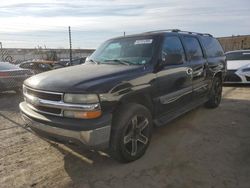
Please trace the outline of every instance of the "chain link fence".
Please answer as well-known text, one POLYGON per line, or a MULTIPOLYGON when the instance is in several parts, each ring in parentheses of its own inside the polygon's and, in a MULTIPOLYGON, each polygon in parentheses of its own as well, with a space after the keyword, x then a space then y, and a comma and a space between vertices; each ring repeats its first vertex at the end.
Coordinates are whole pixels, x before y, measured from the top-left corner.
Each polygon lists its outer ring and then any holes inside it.
POLYGON ((18 93, 21 91, 23 82, 26 79, 35 74, 72 65, 76 65, 84 63, 87 56, 91 54, 94 50, 77 49, 72 51, 73 60, 71 64, 69 64, 69 50, 65 49, 43 49, 39 48, 37 49, 5 49, 1 47, 0 50, 0 92, 11 91, 15 91, 18 93))

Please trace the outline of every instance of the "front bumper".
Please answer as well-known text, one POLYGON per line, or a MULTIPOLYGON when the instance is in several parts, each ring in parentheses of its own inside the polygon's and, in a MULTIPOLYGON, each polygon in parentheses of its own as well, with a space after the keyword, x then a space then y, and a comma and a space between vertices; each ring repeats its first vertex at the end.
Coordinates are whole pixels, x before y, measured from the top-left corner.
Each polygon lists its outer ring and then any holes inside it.
POLYGON ((224 80, 224 83, 228 83, 228 84, 232 83, 232 84, 236 83, 243 84, 250 84, 250 74, 245 72, 243 72, 240 70, 228 70, 226 76, 224 80))
MULTIPOLYGON (((53 120, 51 121, 50 117, 39 114, 31 110, 26 106, 25 101, 19 105, 23 119, 24 119, 26 126, 30 127, 32 130, 40 136, 53 140, 56 140, 64 142, 72 142, 78 144, 80 144, 92 149, 104 149, 108 147, 109 143, 111 128, 111 118, 107 121, 100 120, 101 124, 95 126, 91 129, 68 129, 62 123, 61 128, 56 122, 56 126, 53 126, 53 120)), ((70 121, 70 118, 65 118, 59 117, 63 120, 70 121)), ((82 122, 81 124, 82 128, 85 128, 82 122)), ((71 120, 74 121, 74 119, 71 120)))

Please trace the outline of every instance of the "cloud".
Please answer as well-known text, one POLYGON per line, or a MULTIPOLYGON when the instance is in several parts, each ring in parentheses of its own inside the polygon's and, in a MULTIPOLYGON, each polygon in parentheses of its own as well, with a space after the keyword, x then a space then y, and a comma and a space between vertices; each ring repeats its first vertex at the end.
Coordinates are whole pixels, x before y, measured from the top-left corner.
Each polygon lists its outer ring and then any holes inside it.
MULTIPOLYGON (((0 11, 0 40, 4 40, 7 47, 9 44, 7 38, 15 37, 15 41, 23 41, 23 46, 28 46, 32 47, 40 43, 48 43, 52 48, 58 45, 67 44, 67 42, 60 42, 67 39, 67 26, 71 26, 75 39, 75 43, 77 47, 95 47, 102 41, 110 37, 122 34, 124 30, 128 33, 134 33, 152 30, 172 28, 177 28, 201 32, 208 32, 218 36, 237 34, 248 34, 250 26, 250 4, 249 0, 228 1, 224 0, 213 0, 209 1, 191 0, 157 0, 159 1, 145 0, 138 1, 132 0, 94 0, 96 1, 84 0, 80 1, 76 0, 66 1, 68 0, 25 0, 21 1, 15 0, 1 0, 0 11)), ((14 47, 14 41, 10 45, 14 47)))

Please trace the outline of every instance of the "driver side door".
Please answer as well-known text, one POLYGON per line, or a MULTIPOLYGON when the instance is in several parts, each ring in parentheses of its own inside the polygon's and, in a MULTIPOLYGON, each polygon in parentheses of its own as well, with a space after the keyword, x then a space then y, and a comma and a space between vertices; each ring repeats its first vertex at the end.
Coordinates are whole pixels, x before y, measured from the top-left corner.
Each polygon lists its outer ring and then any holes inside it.
POLYGON ((190 68, 186 60, 186 57, 184 52, 184 48, 180 39, 178 36, 165 36, 162 46, 162 56, 165 56, 166 58, 162 57, 162 61, 168 59, 166 62, 161 63, 161 67, 157 73, 158 92, 158 112, 157 114, 161 116, 165 116, 170 114, 177 113, 187 105, 189 104, 192 98, 192 72, 190 72, 190 68), (181 59, 178 63, 170 60, 166 57, 169 55, 181 55, 181 59))

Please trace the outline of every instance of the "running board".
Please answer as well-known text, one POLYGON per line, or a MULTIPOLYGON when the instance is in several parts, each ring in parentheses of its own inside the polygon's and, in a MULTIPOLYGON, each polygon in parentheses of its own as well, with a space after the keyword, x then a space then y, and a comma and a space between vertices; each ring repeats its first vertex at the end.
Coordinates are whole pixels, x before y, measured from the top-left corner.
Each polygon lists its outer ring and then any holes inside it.
POLYGON ((198 102, 196 101, 195 103, 191 103, 190 105, 185 106, 177 111, 174 111, 167 114, 158 118, 154 119, 153 122, 156 127, 160 127, 165 125, 178 117, 185 114, 186 113, 202 105, 206 102, 207 102, 207 99, 203 99, 198 102))

